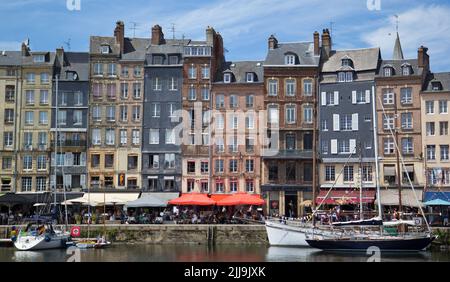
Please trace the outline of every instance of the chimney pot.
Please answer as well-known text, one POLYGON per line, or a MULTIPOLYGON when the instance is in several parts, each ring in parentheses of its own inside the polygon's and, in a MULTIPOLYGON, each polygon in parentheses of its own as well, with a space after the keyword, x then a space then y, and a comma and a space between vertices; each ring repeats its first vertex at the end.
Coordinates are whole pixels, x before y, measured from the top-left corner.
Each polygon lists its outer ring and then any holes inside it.
POLYGON ((116 23, 116 27, 114 31, 114 36, 116 40, 116 44, 119 44, 121 55, 124 51, 124 41, 125 29, 124 22, 122 21, 117 21, 116 23))
POLYGON ((153 45, 160 45, 164 43, 165 42, 164 38, 164 34, 163 34, 161 26, 157 25, 156 25, 152 28, 152 32, 151 43, 153 45))
POLYGON ((273 34, 269 37, 268 42, 268 44, 269 50, 273 50, 277 48, 278 42, 278 41, 274 35, 273 34))
POLYGON ((316 31, 313 36, 314 38, 314 55, 317 56, 319 55, 320 49, 320 36, 318 32, 316 31))

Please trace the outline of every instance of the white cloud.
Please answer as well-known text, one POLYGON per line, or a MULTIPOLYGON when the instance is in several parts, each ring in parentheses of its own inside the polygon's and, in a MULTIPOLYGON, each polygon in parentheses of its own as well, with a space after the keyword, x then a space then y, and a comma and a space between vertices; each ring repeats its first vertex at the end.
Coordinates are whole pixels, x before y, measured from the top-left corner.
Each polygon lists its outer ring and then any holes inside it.
MULTIPOLYGON (((448 55, 450 43, 450 7, 443 5, 431 5, 425 6, 423 5, 398 14, 400 23, 399 30, 404 56, 408 58, 417 58, 417 48, 423 45, 428 47, 431 60, 431 66, 433 70, 438 71, 448 70, 450 65, 450 60, 448 55)), ((396 18, 392 16, 386 20, 377 29, 362 36, 362 40, 367 43, 374 46, 380 46, 383 53, 383 58, 391 59, 395 40, 395 30, 396 18)))
POLYGON ((5 50, 12 51, 16 51, 20 50, 21 46, 21 42, 13 41, 0 41, 0 51, 5 50))

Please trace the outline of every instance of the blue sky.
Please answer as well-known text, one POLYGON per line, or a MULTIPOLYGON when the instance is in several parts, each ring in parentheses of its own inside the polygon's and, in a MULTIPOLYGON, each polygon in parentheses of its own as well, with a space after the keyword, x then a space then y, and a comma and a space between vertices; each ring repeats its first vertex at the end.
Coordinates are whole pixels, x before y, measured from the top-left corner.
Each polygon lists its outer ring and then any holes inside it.
POLYGON ((395 15, 399 16, 399 31, 405 56, 409 58, 415 58, 419 46, 424 45, 429 47, 433 71, 450 71, 450 3, 446 0, 369 0, 369 2, 380 1, 381 9, 368 9, 367 0, 199 0, 130 0, 126 1, 112 0, 81 0, 81 11, 71 11, 67 9, 66 0, 0 0, 0 50, 18 49, 22 41, 30 37, 32 50, 52 50, 63 45, 67 51, 66 42, 70 39, 72 51, 88 51, 89 35, 112 35, 116 20, 124 20, 126 27, 126 36, 133 36, 132 22, 137 22, 136 37, 149 37, 151 28, 155 24, 160 24, 163 28, 167 39, 172 37, 171 26, 175 23, 175 36, 181 38, 204 39, 205 28, 209 25, 213 27, 223 35, 227 60, 264 60, 267 49, 267 38, 274 33, 280 42, 311 41, 313 31, 333 27, 333 41, 335 49, 373 47, 378 46, 382 48, 382 55, 386 60, 391 58, 395 35, 395 15))

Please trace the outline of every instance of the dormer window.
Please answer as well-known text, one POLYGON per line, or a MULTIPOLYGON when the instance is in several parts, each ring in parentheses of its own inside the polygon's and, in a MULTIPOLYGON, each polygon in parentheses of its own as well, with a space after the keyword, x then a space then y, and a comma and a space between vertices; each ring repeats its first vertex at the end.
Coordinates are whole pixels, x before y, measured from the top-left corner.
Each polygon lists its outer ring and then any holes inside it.
POLYGON ((393 68, 391 67, 385 67, 384 70, 384 76, 387 77, 391 77, 393 74, 393 68))
POLYGON ((72 81, 78 80, 78 76, 76 72, 72 71, 67 71, 66 74, 66 79, 69 80, 74 80, 72 81))
POLYGON ((163 59, 164 59, 162 55, 153 55, 153 64, 156 65, 162 65, 163 63, 163 59))
POLYGON ((432 90, 435 91, 441 91, 442 89, 442 84, 438 81, 433 82, 431 83, 432 87, 432 90))
POLYGON ((44 63, 45 61, 45 55, 34 55, 33 58, 33 62, 38 63, 44 63))
POLYGON ((349 71, 345 71, 347 72, 339 72, 338 75, 338 81, 341 82, 352 82, 353 80, 353 72, 349 71))
POLYGON ((231 83, 231 73, 225 73, 224 76, 224 83, 231 83))
POLYGON ((287 54, 286 56, 285 54, 285 64, 288 65, 295 65, 296 63, 296 59, 295 55, 291 54, 287 54))
POLYGON ((342 58, 342 66, 345 67, 353 67, 353 65, 352 60, 348 58, 344 58, 343 60, 342 58))
POLYGON ((254 73, 246 73, 246 82, 250 83, 254 82, 254 73))
POLYGON ((411 73, 411 69, 409 65, 406 65, 402 66, 402 75, 405 76, 409 76, 411 73))
POLYGON ((102 45, 100 49, 102 49, 99 51, 103 54, 109 54, 110 52, 110 50, 109 45, 102 45))
POLYGON ((172 56, 169 56, 169 63, 170 65, 174 65, 178 64, 178 56, 174 55, 170 55, 172 56))

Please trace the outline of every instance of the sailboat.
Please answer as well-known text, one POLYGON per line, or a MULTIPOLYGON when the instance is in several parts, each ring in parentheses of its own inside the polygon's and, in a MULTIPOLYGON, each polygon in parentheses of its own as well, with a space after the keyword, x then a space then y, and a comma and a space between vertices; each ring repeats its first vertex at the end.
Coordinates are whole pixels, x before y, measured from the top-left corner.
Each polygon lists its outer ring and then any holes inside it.
MULTIPOLYGON (((36 250, 51 249, 64 248, 71 244, 70 233, 65 230, 55 230, 52 223, 52 218, 38 216, 30 219, 26 227, 18 230, 18 234, 16 238, 14 238, 14 245, 18 250, 25 251, 36 250)), ((56 214, 56 178, 57 162, 56 162, 58 138, 58 122, 56 122, 55 141, 55 181, 54 192, 53 213, 56 214)), ((58 115, 58 74, 55 78, 56 82, 56 119, 58 115)), ((65 214, 66 226, 67 228, 67 207, 66 205, 65 214)), ((64 197, 66 196, 64 187, 64 197)))
MULTIPOLYGON (((376 182, 377 188, 378 210, 378 217, 370 220, 365 220, 362 218, 358 221, 341 224, 336 224, 335 235, 331 238, 324 238, 313 235, 307 235, 306 241, 311 247, 326 250, 364 251, 371 247, 377 247, 383 251, 420 251, 426 249, 436 237, 432 233, 420 203, 419 210, 427 226, 427 230, 423 231, 416 227, 414 222, 399 220, 400 221, 383 222, 381 204, 381 200, 379 180, 379 160, 378 155, 377 142, 374 142, 375 146, 376 182), (396 234, 385 233, 383 226, 395 226, 402 227, 403 231, 396 234), (371 222, 370 226, 365 225, 366 222, 371 222), (409 227, 414 232, 407 232, 409 227)), ((395 147, 397 151, 398 160, 397 165, 406 172, 406 166, 400 152, 397 140, 394 136, 392 128, 390 128, 390 133, 393 137, 395 147)), ((410 187, 414 190, 414 187, 408 173, 406 173, 410 187)), ((374 129, 375 141, 377 129, 376 123, 374 123, 374 129)), ((379 98, 381 103, 384 115, 386 115, 381 99, 379 98)), ((419 202, 415 193, 412 193, 416 196, 416 201, 419 202)), ((399 197, 400 205, 401 207, 401 201, 399 197)))

